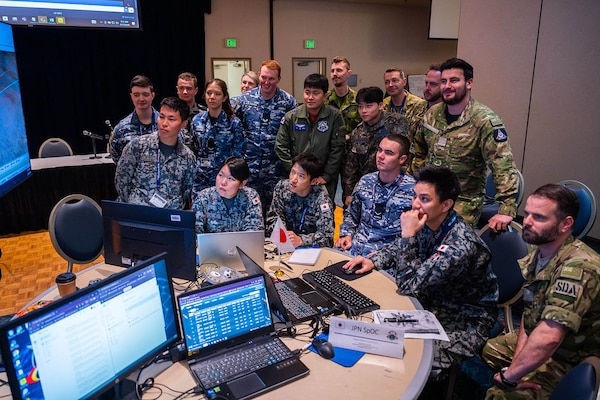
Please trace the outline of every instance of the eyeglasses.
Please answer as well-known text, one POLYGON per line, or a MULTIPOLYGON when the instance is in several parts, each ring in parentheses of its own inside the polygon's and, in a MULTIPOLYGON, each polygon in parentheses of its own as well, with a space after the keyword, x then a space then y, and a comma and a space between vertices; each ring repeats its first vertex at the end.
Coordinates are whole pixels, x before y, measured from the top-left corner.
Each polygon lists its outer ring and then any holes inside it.
POLYGON ((180 92, 186 92, 184 91, 190 92, 194 90, 194 87, 188 86, 176 86, 176 89, 180 92))

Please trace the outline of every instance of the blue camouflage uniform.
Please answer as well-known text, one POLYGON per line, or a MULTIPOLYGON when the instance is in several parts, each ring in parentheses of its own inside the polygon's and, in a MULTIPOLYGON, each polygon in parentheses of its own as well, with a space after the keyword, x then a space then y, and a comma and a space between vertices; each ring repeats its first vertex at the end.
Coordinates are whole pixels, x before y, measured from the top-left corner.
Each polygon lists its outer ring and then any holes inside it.
POLYGON ((145 125, 140 122, 135 110, 130 114, 121 120, 113 129, 113 135, 110 141, 110 154, 115 164, 117 164, 125 146, 135 137, 145 135, 157 131, 158 127, 157 121, 158 121, 159 112, 152 107, 153 112, 151 125, 145 125))
POLYGON ((480 353, 497 318, 497 308, 498 288, 495 276, 491 268, 491 253, 483 241, 458 213, 452 210, 437 230, 433 231, 426 225, 412 237, 405 238, 399 237, 395 243, 374 254, 371 258, 376 267, 381 268, 391 265, 395 266, 395 276, 399 294, 416 297, 424 309, 434 313, 446 332, 450 342, 434 340, 434 357, 433 364, 435 368, 445 369, 475 355, 480 353))
POLYGON ((348 251, 354 256, 360 255, 365 256, 394 242, 397 236, 401 233, 400 216, 403 212, 412 208, 412 200, 414 193, 415 178, 401 172, 393 182, 385 184, 378 179, 379 172, 373 172, 362 177, 356 186, 349 206, 344 212, 343 222, 340 226, 340 237, 348 236, 352 237, 352 246, 348 251))
POLYGON ((181 130, 180 135, 180 139, 184 141, 182 142, 189 147, 194 151, 192 147, 193 131, 193 118, 201 112, 206 110, 207 108, 195 102, 191 109, 187 120, 188 124, 181 130))
POLYGON ((273 194, 273 189, 279 180, 286 176, 283 166, 275 152, 275 142, 278 130, 285 113, 296 107, 296 101, 293 96, 278 87, 275 96, 267 101, 262 98, 260 86, 244 93, 238 97, 235 110, 236 114, 240 119, 247 139, 245 158, 248 164, 251 174, 247 184, 256 189, 260 195, 263 206, 263 213, 270 204, 273 194))
POLYGON ((235 116, 229 121, 226 113, 222 110, 216 122, 213 124, 209 115, 208 111, 201 112, 194 117, 193 121, 191 146, 189 146, 195 154, 197 164, 194 188, 197 191, 213 186, 217 175, 225 160, 231 156, 236 156, 243 157, 245 152, 246 145, 246 141, 240 120, 235 116))
POLYGON ((343 199, 351 195, 354 187, 362 176, 368 173, 377 171, 376 162, 376 156, 378 147, 381 140, 390 133, 396 133, 409 138, 408 124, 405 118, 397 113, 381 112, 379 120, 374 125, 369 125, 363 121, 352 131, 347 147, 346 161, 342 184, 343 192, 343 199))
POLYGON ((303 198, 290 191, 289 178, 279 181, 275 188, 271 205, 267 215, 266 226, 266 235, 270 236, 278 217, 283 221, 287 230, 296 233, 303 241, 302 246, 310 246, 329 247, 333 246, 334 226, 334 220, 331 200, 325 187, 321 185, 312 185, 309 194, 303 198))
POLYGON ((237 231, 264 230, 264 223, 261 204, 258 194, 254 189, 247 187, 241 187, 228 208, 224 199, 219 195, 216 186, 205 189, 199 192, 193 202, 193 208, 196 218, 196 233, 233 232, 237 231))
POLYGON ((151 134, 133 138, 131 142, 124 149, 116 169, 115 178, 115 185, 119 201, 136 204, 151 205, 150 199, 156 194, 167 200, 163 208, 183 209, 191 194, 194 178, 195 158, 191 150, 180 141, 178 141, 175 149, 166 159, 159 149, 159 134, 156 132, 151 134))

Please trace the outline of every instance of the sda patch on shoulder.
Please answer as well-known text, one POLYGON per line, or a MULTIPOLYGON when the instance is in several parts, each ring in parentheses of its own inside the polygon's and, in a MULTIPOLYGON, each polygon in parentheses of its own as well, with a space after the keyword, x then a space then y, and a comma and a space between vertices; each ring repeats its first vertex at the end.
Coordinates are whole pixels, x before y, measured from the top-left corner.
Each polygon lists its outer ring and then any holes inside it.
POLYGON ((495 142, 505 142, 508 138, 505 130, 503 129, 496 129, 493 134, 495 142))
POLYGON ((560 277, 562 277, 574 280, 581 281, 583 276, 583 270, 581 267, 575 266, 566 266, 564 267, 563 267, 560 273, 560 277))
POLYGON ((581 287, 579 284, 559 279, 556 282, 554 287, 552 291, 555 294, 563 295, 568 297, 577 298, 581 287))

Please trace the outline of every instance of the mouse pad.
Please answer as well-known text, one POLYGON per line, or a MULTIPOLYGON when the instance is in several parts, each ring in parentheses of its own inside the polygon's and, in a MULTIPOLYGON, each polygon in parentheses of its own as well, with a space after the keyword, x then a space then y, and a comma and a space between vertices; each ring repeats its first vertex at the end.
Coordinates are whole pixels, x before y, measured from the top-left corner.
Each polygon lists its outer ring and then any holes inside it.
POLYGON ((350 281, 358 279, 371 273, 372 270, 366 273, 360 274, 344 274, 342 266, 348 262, 348 260, 342 261, 332 264, 324 269, 328 271, 334 275, 344 280, 350 281))
MULTIPOLYGON (((334 356, 331 361, 335 362, 345 367, 351 367, 366 353, 362 352, 338 347, 334 347, 334 356)), ((328 335, 322 333, 316 336, 315 339, 323 339, 328 340, 328 335)), ((317 354, 318 354, 317 350, 311 345, 308 349, 317 354)))

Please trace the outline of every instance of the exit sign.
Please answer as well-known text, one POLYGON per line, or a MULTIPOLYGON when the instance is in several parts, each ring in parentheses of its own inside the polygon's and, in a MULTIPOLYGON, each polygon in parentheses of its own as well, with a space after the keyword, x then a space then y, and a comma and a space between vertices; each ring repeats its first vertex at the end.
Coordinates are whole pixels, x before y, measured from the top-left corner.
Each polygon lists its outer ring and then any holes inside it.
POLYGON ((316 43, 315 40, 305 40, 304 43, 304 48, 307 49, 314 49, 316 47, 316 43))
POLYGON ((237 46, 237 39, 232 38, 229 38, 225 39, 225 46, 228 48, 236 48, 237 46))

